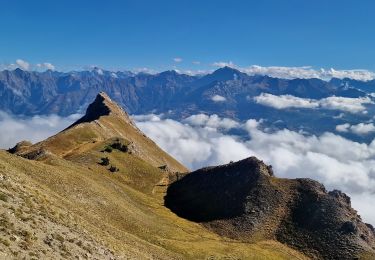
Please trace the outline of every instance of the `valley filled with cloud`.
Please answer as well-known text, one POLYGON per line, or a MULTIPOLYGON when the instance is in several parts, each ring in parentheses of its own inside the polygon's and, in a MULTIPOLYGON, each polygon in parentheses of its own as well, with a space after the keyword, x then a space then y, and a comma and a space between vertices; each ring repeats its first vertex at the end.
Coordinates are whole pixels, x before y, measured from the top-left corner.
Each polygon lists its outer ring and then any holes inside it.
POLYGON ((60 131, 64 129, 77 120, 82 115, 74 114, 67 117, 62 117, 55 115, 43 116, 23 117, 11 115, 3 111, 0 111, 0 132, 5 134, 0 135, 0 148, 7 149, 14 146, 18 142, 24 140, 30 141, 34 143, 43 140, 48 137, 55 134, 60 131))
MULTIPOLYGON (((322 182, 328 190, 339 189, 345 192, 351 196, 354 208, 358 209, 364 220, 375 224, 375 209, 371 210, 372 202, 375 198, 375 141, 368 144, 355 142, 333 133, 328 132, 318 136, 286 129, 280 129, 276 131, 268 129, 264 120, 250 119, 244 122, 238 122, 234 120, 213 115, 197 114, 180 121, 173 120, 161 115, 150 114, 133 116, 134 121, 141 130, 161 147, 192 170, 208 166, 227 163, 251 156, 255 156, 272 165, 276 176, 291 178, 310 178, 322 182), (241 135, 235 134, 239 132, 243 133, 241 135)), ((18 141, 25 140, 36 142, 44 139, 64 129, 76 120, 81 115, 76 114, 66 117, 60 117, 55 115, 26 118, 12 116, 4 112, 0 112, 0 131, 8 134, 0 136, 0 147, 6 149, 15 145, 18 141)), ((342 131, 367 131, 366 126, 355 126, 342 126, 342 131)))
POLYGON ((278 109, 295 108, 308 108, 310 109, 319 108, 331 110, 336 110, 353 113, 367 113, 364 105, 369 104, 374 104, 372 100, 368 97, 363 97, 355 98, 332 96, 318 100, 316 99, 302 98, 291 95, 281 95, 279 96, 267 93, 262 93, 262 94, 253 98, 256 103, 271 107, 278 109))
POLYGON ((262 124, 262 120, 249 119, 243 124, 230 119, 220 118, 215 115, 210 116, 204 115, 193 115, 181 122, 150 114, 148 117, 134 117, 140 129, 153 139, 160 146, 193 170, 202 167, 227 163, 251 156, 256 156, 272 166, 277 176, 291 178, 310 178, 320 181, 330 190, 339 189, 349 194, 352 198, 354 208, 358 209, 361 216, 370 223, 375 223, 375 210, 371 210, 371 204, 375 196, 375 141, 368 144, 354 142, 332 133, 328 133, 318 136, 282 129, 275 132, 269 132, 262 124), (239 128, 246 131, 248 137, 242 138, 228 133, 230 129, 239 128))

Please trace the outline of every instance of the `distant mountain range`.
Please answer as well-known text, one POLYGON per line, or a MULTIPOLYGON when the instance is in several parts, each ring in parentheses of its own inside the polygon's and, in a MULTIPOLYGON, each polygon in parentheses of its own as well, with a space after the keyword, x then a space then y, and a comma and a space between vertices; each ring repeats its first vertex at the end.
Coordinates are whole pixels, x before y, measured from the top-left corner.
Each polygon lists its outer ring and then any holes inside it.
POLYGON ((375 89, 375 81, 364 82, 346 79, 333 79, 328 82, 318 79, 295 79, 291 80, 261 76, 250 76, 230 67, 225 67, 203 76, 192 76, 178 73, 174 71, 166 71, 155 75, 142 73, 135 74, 131 72, 113 72, 96 69, 89 71, 70 72, 66 73, 53 71, 39 72, 31 72, 18 69, 11 71, 6 70, 0 72, 0 94, 1 98, 0 109, 15 114, 33 115, 40 114, 52 114, 67 115, 84 110, 99 91, 104 91, 131 113, 136 114, 149 113, 153 111, 160 112, 165 112, 169 110, 178 110, 183 114, 204 111, 232 115, 239 118, 247 118, 245 113, 240 112, 249 106, 248 98, 258 95, 263 92, 277 95, 288 94, 299 97, 318 99, 334 95, 348 97, 360 97, 375 89), (225 98, 226 102, 216 102, 211 98, 217 95, 225 98))
POLYGON ((35 115, 56 114, 64 116, 79 112, 83 112, 99 91, 105 91, 115 101, 132 114, 163 113, 174 119, 181 119, 193 114, 204 113, 233 118, 239 120, 267 118, 269 125, 277 127, 287 127, 291 129, 301 129, 316 133, 333 130, 336 125, 348 122, 353 124, 370 120, 372 114, 349 115, 344 119, 339 117, 340 111, 331 110, 321 111, 295 109, 279 110, 254 102, 253 98, 263 93, 269 93, 275 95, 291 95, 302 98, 319 99, 334 96, 357 98, 366 96, 375 91, 375 80, 366 82, 349 79, 333 79, 329 81, 325 81, 318 79, 284 79, 258 75, 251 76, 229 67, 224 67, 206 75, 194 76, 178 73, 172 70, 154 74, 106 71, 96 68, 90 71, 64 72, 51 71, 39 72, 25 71, 18 69, 11 71, 6 70, 0 72, 0 110, 13 114, 29 116, 35 115))

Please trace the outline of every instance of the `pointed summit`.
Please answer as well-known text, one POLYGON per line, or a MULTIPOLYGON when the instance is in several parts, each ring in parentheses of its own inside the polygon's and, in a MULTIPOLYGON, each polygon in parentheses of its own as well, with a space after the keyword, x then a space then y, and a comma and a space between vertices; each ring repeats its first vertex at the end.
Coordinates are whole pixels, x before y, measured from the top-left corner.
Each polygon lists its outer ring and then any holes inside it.
POLYGON ((200 85, 205 85, 209 84, 213 82, 227 81, 245 78, 249 76, 248 75, 236 69, 231 67, 226 66, 216 70, 210 74, 208 74, 204 76, 199 80, 197 84, 200 85))
POLYGON ((132 155, 137 156, 151 165, 157 167, 165 165, 173 171, 186 172, 186 168, 160 148, 139 129, 137 127, 128 114, 105 93, 101 91, 88 107, 85 115, 66 129, 59 133, 37 144, 30 146, 27 150, 17 154, 30 159, 39 159, 43 158, 47 155, 52 154, 67 159, 76 158, 85 153, 90 153, 94 151, 101 150, 108 146, 112 145, 116 140, 120 140, 128 145, 132 147, 132 155))
POLYGON ((94 101, 88 107, 85 115, 71 126, 69 128, 75 125, 86 122, 91 122, 99 119, 100 117, 105 116, 117 116, 120 118, 124 119, 128 122, 132 124, 131 120, 129 116, 123 109, 110 99, 110 97, 104 92, 100 92, 96 97, 94 101))

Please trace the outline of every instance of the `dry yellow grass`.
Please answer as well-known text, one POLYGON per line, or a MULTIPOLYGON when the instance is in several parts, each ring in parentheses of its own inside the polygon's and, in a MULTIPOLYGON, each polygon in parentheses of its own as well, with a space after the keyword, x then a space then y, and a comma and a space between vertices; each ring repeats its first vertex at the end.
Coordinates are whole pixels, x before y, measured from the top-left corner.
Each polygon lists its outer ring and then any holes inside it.
MULTIPOLYGON (((23 198, 29 196, 33 198, 33 207, 27 207, 29 214, 35 219, 41 220, 29 225, 31 232, 35 232, 38 242, 33 242, 33 250, 22 248, 18 241, 0 241, 0 250, 4 255, 16 258, 14 250, 19 250, 18 256, 28 256, 25 258, 58 258, 62 257, 73 258, 79 256, 102 259, 114 257, 121 259, 307 259, 303 255, 275 241, 258 241, 254 243, 245 243, 221 237, 200 225, 178 217, 164 206, 163 195, 166 187, 158 184, 165 183, 169 173, 157 167, 167 165, 171 171, 186 172, 186 168, 162 150, 133 125, 126 113, 105 97, 106 105, 111 108, 111 113, 94 121, 78 124, 44 141, 30 147, 23 148, 19 154, 23 155, 40 150, 44 151, 37 161, 29 160, 0 150, 0 181, 2 185, 0 191, 13 196, 10 200, 5 199, 0 201, 4 208, 18 208, 23 198), (113 149, 111 153, 102 151, 114 142, 120 142, 131 147, 131 153, 113 149), (67 238, 81 236, 86 245, 66 242, 67 238), (64 231, 63 235, 54 233, 52 237, 46 237, 49 230, 64 231), (106 166, 98 164, 103 157, 108 157, 110 164, 106 166), (116 166, 119 170, 113 174, 108 170, 110 165, 116 166), (51 239, 55 244, 49 245, 51 239)), ((0 229, 0 234, 9 238, 13 231, 9 228, 0 229)), ((13 225, 20 226, 22 219, 14 218, 13 225)))
MULTIPOLYGON (((152 194, 153 180, 157 180, 156 176, 162 177, 164 173, 158 169, 154 169, 154 173, 150 174, 150 166, 136 158, 133 163, 135 172, 120 172, 113 174, 96 166, 91 169, 73 162, 52 156, 43 163, 35 161, 31 161, 0 151, 0 175, 9 176, 13 181, 22 180, 23 185, 29 189, 37 190, 36 196, 41 198, 41 206, 57 208, 64 215, 69 217, 71 226, 79 228, 84 233, 89 234, 92 239, 107 248, 111 249, 118 258, 149 259, 224 259, 288 259, 305 259, 302 255, 274 241, 263 241, 254 244, 250 244, 222 238, 215 234, 210 232, 200 225, 180 218, 164 207, 162 199, 158 196, 152 194), (139 173, 141 177, 136 184, 133 180, 139 173)), ((119 157, 123 154, 115 154, 111 157, 119 157)), ((133 160, 129 158, 125 161, 129 163, 133 160)))

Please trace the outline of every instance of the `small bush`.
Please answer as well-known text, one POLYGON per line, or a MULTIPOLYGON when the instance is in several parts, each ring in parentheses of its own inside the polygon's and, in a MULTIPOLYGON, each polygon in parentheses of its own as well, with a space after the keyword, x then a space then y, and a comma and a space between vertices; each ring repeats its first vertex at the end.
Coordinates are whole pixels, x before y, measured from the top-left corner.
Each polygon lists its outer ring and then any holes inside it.
POLYGON ((0 200, 6 202, 8 202, 8 196, 5 194, 1 192, 0 193, 0 200))
POLYGON ((109 161, 110 161, 108 157, 103 157, 102 159, 101 157, 101 162, 99 164, 103 166, 108 166, 109 165, 109 161))
POLYGON ((169 167, 166 165, 161 165, 163 166, 159 166, 158 168, 163 171, 169 171, 169 167))
POLYGON ((124 144, 121 143, 119 139, 118 138, 115 142, 109 145, 106 145, 102 151, 100 152, 106 152, 110 153, 114 150, 118 150, 122 152, 129 152, 128 146, 124 144))
POLYGON ((120 142, 118 141, 114 143, 110 146, 114 149, 124 152, 128 152, 128 147, 120 142))
POLYGON ((114 149, 110 146, 106 146, 103 151, 109 153, 111 153, 113 150, 114 149))
POLYGON ((120 170, 116 167, 111 165, 111 167, 109 169, 110 172, 115 173, 113 172, 117 172, 120 170))
POLYGON ((10 241, 4 238, 0 238, 0 242, 6 246, 9 247, 10 245, 10 241))
POLYGON ((52 237, 60 242, 64 242, 64 240, 65 240, 63 236, 57 233, 53 233, 55 234, 52 234, 52 237))

